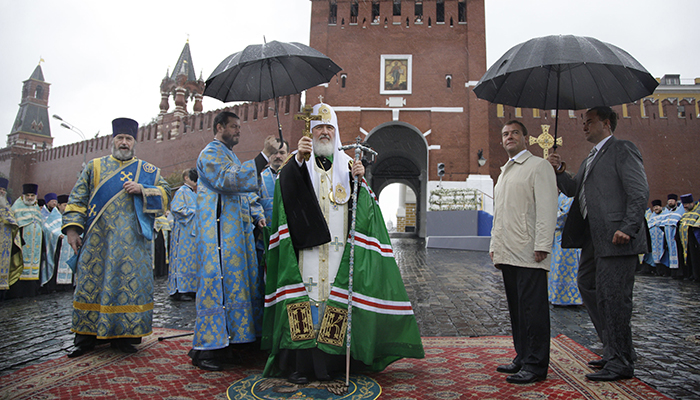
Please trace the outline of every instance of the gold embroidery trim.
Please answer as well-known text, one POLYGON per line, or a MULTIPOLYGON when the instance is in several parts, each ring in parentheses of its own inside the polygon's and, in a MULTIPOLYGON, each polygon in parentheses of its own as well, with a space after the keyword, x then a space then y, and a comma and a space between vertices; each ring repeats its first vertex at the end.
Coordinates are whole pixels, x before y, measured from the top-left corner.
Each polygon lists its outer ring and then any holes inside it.
POLYGON ((313 339, 314 335, 313 323, 310 306, 310 302, 300 302, 287 305, 287 311, 290 328, 290 333, 292 341, 299 341, 313 339))
POLYGON ((86 311, 95 311, 106 314, 111 313, 133 313, 144 312, 153 310, 153 303, 149 303, 144 305, 111 306, 107 306, 99 304, 91 304, 78 302, 74 302, 72 306, 76 309, 86 311))
POLYGON ((347 327, 347 310, 331 306, 327 306, 324 315, 317 342, 342 347, 344 343, 346 329, 347 327))

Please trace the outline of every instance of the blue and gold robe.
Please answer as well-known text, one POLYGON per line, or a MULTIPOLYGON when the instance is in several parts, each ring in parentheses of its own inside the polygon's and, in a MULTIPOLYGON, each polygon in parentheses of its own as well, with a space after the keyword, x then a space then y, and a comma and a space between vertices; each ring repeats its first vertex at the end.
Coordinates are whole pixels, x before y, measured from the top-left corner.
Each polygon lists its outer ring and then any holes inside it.
POLYGON ((231 343, 254 342, 261 332, 263 305, 263 294, 262 277, 258 269, 253 232, 255 222, 264 218, 262 206, 250 200, 258 195, 258 173, 253 160, 241 163, 235 154, 220 141, 215 140, 207 145, 200 154, 197 162, 198 180, 196 218, 197 230, 197 241, 198 287, 196 299, 197 313, 194 333, 193 350, 213 350, 227 347, 231 343))
POLYGON ((559 206, 551 259, 550 271, 548 275, 548 296, 549 302, 555 305, 581 305, 582 301, 577 282, 578 270, 581 249, 570 248, 561 248, 562 236, 562 231, 574 198, 566 197, 563 193, 560 193, 558 198, 559 206))
POLYGON ((121 162, 110 155, 89 161, 72 190, 63 218, 63 233, 71 226, 83 234, 83 243, 77 262, 71 331, 79 334, 94 335, 99 339, 142 337, 152 333, 153 292, 152 248, 154 216, 163 213, 170 198, 170 188, 155 166, 135 158, 121 162), (142 186, 142 195, 127 194, 121 187, 126 180, 138 181, 142 186), (102 202, 96 193, 105 193, 102 202))
POLYGON ((24 268, 19 280, 40 280, 40 267, 42 255, 42 243, 44 219, 37 204, 28 207, 23 201, 21 195, 14 203, 12 207, 15 217, 17 223, 21 229, 23 239, 25 243, 22 248, 24 268))
POLYGON ((18 280, 23 270, 23 263, 21 239, 19 233, 19 228, 13 212, 9 206, 0 206, 0 290, 6 290, 18 280))
POLYGON ((197 196, 194 190, 187 185, 183 185, 176 191, 171 204, 171 210, 174 220, 171 233, 168 290, 169 294, 197 292, 196 237, 195 215, 197 196))

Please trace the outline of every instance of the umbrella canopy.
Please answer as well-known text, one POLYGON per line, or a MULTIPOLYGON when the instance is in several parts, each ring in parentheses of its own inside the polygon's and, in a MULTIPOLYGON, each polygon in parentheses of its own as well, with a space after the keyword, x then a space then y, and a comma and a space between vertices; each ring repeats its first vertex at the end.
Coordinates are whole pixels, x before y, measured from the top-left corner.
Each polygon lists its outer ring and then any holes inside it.
POLYGON ((553 35, 530 40, 515 46, 505 53, 484 75, 474 89, 476 96, 494 103, 518 107, 544 109, 566 109, 575 110, 604 105, 609 106, 630 103, 653 93, 658 83, 637 60, 620 48, 593 38, 568 35, 553 35))
POLYGON ((273 98, 300 93, 304 90, 329 81, 341 68, 325 55, 309 46, 293 42, 288 43, 273 41, 269 43, 247 46, 243 51, 232 54, 221 62, 206 81, 204 95, 219 99, 224 102, 239 101, 250 101, 259 102, 273 98))

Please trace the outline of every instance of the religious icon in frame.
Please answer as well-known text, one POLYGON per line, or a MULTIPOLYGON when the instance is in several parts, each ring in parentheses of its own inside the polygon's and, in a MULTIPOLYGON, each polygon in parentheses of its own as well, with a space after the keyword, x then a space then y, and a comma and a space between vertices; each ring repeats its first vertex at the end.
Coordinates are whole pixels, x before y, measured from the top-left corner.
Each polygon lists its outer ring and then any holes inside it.
POLYGON ((412 90, 412 55, 381 55, 381 71, 380 94, 411 94, 412 90))

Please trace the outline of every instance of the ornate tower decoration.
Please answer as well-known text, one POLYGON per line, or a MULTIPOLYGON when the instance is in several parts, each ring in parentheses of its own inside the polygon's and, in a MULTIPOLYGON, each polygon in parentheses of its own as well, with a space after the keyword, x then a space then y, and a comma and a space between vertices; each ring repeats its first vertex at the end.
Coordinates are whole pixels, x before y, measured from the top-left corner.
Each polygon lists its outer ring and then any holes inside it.
POLYGON ((168 113, 170 95, 174 98, 175 106, 174 115, 178 117, 182 117, 188 114, 187 107, 188 100, 194 100, 193 110, 194 114, 199 113, 203 110, 202 103, 202 98, 205 84, 200 72, 200 77, 197 79, 195 74, 188 40, 185 45, 179 58, 171 75, 168 70, 165 76, 161 83, 160 89, 161 93, 160 116, 168 113))
POLYGON ((30 152, 36 150, 49 149, 52 147, 53 139, 51 133, 49 121, 48 106, 49 88, 50 84, 45 81, 41 65, 42 59, 29 78, 23 82, 22 95, 20 106, 18 113, 7 140, 7 146, 20 149, 22 153, 30 152))

